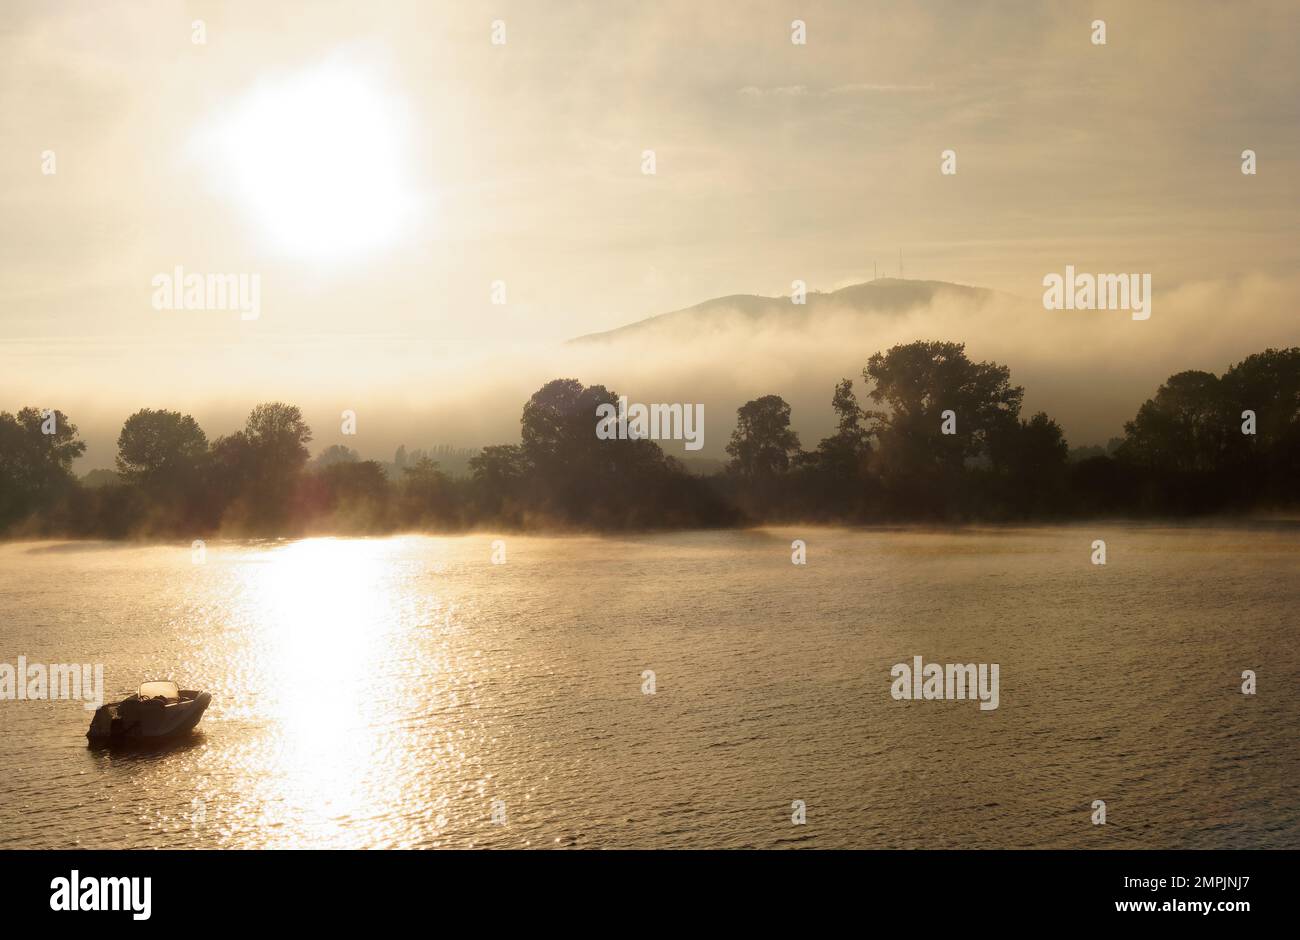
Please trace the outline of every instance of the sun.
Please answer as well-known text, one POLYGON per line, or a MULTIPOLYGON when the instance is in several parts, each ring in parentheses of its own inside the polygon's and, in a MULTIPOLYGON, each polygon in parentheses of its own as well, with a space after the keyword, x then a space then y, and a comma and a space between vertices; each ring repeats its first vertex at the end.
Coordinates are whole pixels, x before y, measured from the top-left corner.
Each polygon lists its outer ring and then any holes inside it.
POLYGON ((398 234, 412 196, 404 178, 405 126, 396 99, 361 67, 330 63, 256 86, 202 134, 202 148, 223 186, 251 217, 276 249, 305 259, 334 260, 355 257, 384 247, 398 234))

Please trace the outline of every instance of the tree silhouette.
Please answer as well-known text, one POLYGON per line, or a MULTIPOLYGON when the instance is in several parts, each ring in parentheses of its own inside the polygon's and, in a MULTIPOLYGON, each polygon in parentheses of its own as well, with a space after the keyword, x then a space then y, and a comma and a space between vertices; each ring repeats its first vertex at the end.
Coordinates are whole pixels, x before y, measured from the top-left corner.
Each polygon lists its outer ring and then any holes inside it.
POLYGON ((1160 468, 1180 474, 1209 472, 1221 465, 1230 430, 1235 430, 1220 380, 1210 372, 1186 371, 1172 376, 1162 384, 1154 397, 1143 403, 1134 419, 1125 425, 1126 437, 1119 451, 1125 460, 1142 467, 1160 468))
POLYGON ((425 456, 419 456, 411 464, 402 466, 402 478, 399 484, 403 508, 403 518, 418 523, 447 522, 453 517, 453 498, 450 481, 440 469, 438 463, 425 456))
POLYGON ((305 424, 299 407, 278 402, 259 404, 249 414, 243 433, 246 445, 241 456, 246 464, 242 490, 245 524, 259 530, 274 531, 284 527, 294 513, 292 502, 298 481, 309 456, 307 445, 312 439, 311 429, 305 424))
POLYGON ((1000 423, 989 438, 989 456, 995 476, 997 498, 1010 514, 1018 516, 1049 516, 1060 512, 1064 502, 1067 482, 1069 448, 1060 426, 1043 412, 1038 412, 1031 419, 1000 423))
POLYGON ((46 411, 26 406, 14 414, 0 411, 0 529, 15 524, 33 513, 51 510, 58 500, 76 489, 76 482, 71 470, 71 462, 85 451, 85 444, 78 439, 78 431, 63 412, 56 409, 46 411))
POLYGON ((966 355, 963 343, 916 341, 871 356, 863 376, 871 385, 870 398, 889 410, 871 412, 872 431, 879 441, 877 464, 892 507, 899 514, 943 515, 955 512, 964 497, 966 461, 987 455, 990 439, 1000 431, 1006 434, 1017 418, 1023 396, 1023 388, 1009 384, 1009 368, 990 362, 973 363, 966 355), (944 434, 944 411, 952 411, 956 433, 944 434))
POLYGON ((123 482, 140 486, 154 496, 169 497, 194 483, 208 452, 208 442, 206 436, 193 417, 172 411, 143 409, 128 417, 118 437, 117 470, 123 482))
POLYGON ((337 463, 347 462, 354 463, 361 461, 360 455, 354 450, 343 445, 333 444, 326 448, 311 461, 312 468, 318 471, 337 463))
POLYGON ((780 396, 772 394, 749 401, 737 410, 737 425, 725 450, 731 458, 729 472, 747 481, 771 480, 789 470, 792 457, 800 450, 798 435, 790 429, 791 408, 780 396))
POLYGON ((1250 496, 1280 506, 1293 494, 1296 481, 1300 478, 1300 347, 1278 350, 1271 348, 1248 357, 1228 370, 1221 382, 1227 417, 1234 432, 1240 432, 1244 411, 1255 412, 1256 434, 1230 433, 1228 447, 1237 474, 1231 485, 1240 489, 1240 497, 1250 496))
POLYGON ((1184 371, 1167 378, 1106 448, 1069 448, 1059 425, 1043 412, 1020 419, 1023 391, 1000 364, 969 361, 962 343, 914 342, 874 354, 863 370, 874 410, 861 408, 849 378, 837 382, 830 400, 837 426, 811 453, 801 453, 787 402, 773 393, 739 407, 726 470, 708 479, 691 475, 653 440, 599 437, 597 407, 619 402, 616 392, 570 379, 550 381, 529 398, 521 413, 520 442, 454 454, 469 467, 469 481, 452 480, 424 451, 402 452, 390 469, 341 445, 330 446, 307 468, 311 432, 297 407, 277 402, 255 406, 242 429, 210 442, 191 416, 145 408, 126 419, 118 438, 117 473, 91 486, 77 483, 70 465, 86 448, 64 413, 28 407, 0 415, 0 533, 124 536, 134 533, 197 536, 210 532, 287 535, 311 530, 386 532, 406 527, 553 526, 603 530, 730 525, 742 521, 809 519, 829 521, 1006 519, 1293 508, 1300 463, 1300 348, 1268 349, 1231 366, 1221 377, 1203 371, 1184 371), (944 410, 955 412, 956 434, 943 434, 944 410))
POLYGON ((837 416, 837 429, 833 434, 820 441, 816 450, 798 454, 795 460, 801 479, 802 498, 798 500, 799 508, 806 514, 825 519, 859 519, 868 514, 871 502, 877 495, 877 485, 869 470, 873 450, 869 434, 864 425, 865 416, 853 391, 853 380, 846 378, 838 383, 832 397, 832 407, 837 416))
POLYGON ((524 486, 531 468, 519 445, 491 445, 469 460, 476 513, 479 517, 500 520, 513 524, 519 522, 524 486))
POLYGON ((373 460, 336 462, 319 471, 319 477, 325 488, 325 502, 336 526, 348 531, 381 531, 388 526, 387 512, 390 495, 390 486, 382 465, 373 460))

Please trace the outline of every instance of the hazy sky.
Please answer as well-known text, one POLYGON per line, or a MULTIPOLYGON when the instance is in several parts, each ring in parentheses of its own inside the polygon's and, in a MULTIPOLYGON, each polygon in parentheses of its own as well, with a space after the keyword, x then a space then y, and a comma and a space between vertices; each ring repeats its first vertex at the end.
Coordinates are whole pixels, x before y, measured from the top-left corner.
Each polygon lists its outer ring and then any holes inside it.
MULTIPOLYGON (((509 435, 524 397, 546 379, 571 374, 652 400, 647 360, 569 359, 551 343, 730 293, 788 294, 793 278, 825 290, 896 270, 901 247, 907 275, 981 285, 1036 299, 1045 273, 1064 269, 1152 273, 1156 312, 1145 324, 1099 319, 1096 334, 1075 328, 1063 349, 1048 319, 1016 321, 1023 350, 993 341, 1005 322, 914 321, 888 340, 985 338, 1038 400, 1071 401, 1062 420, 1075 444, 1107 437, 1174 364, 1217 369, 1265 345, 1296 341, 1300 136, 1300 3, 922 2, 219 2, 99 4, 6 0, 0 16, 0 409, 53 405, 67 411, 93 445, 81 468, 110 465, 119 423, 139 406, 191 410, 212 436, 231 430, 254 403, 278 397, 303 404, 321 445, 336 441, 339 410, 357 409, 363 436, 345 442, 369 455, 438 442, 477 446, 509 435), (259 274, 260 319, 246 322, 230 311, 154 310, 152 278, 180 266, 188 272, 259 274), (1099 410, 1042 385, 1060 365, 1122 372, 1116 401, 1099 410), (939 174, 942 150, 957 151, 957 175, 939 174), (1257 151, 1258 175, 1242 175, 1240 152, 1257 151), (807 22, 807 45, 790 43, 793 19, 807 22), (1093 19, 1106 20, 1106 45, 1091 43, 1093 19), (506 305, 490 303, 496 279, 506 282, 506 305), (645 149, 655 150, 656 175, 641 172, 645 149), (505 44, 492 44, 493 20, 505 21, 505 44)), ((736 398, 784 390, 757 365, 780 360, 778 343, 729 385, 736 398)), ((656 353, 683 398, 692 389, 671 348, 656 353)), ((742 335, 715 350, 729 372, 746 355, 742 335)), ((819 362, 828 374, 862 368, 856 346, 850 361, 819 362)), ((709 451, 722 446, 729 422, 713 415, 709 451)), ((709 371, 698 347, 684 355, 709 371)))

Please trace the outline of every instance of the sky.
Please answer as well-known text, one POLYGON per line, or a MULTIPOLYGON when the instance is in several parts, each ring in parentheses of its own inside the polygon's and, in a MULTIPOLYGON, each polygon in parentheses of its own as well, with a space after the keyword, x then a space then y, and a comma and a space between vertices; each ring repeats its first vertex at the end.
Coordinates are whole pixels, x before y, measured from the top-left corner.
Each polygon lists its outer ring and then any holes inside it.
POLYGON ((1026 407, 1048 407, 1077 445, 1107 440, 1167 375, 1182 368, 1222 369, 1266 345, 1296 345, 1300 144, 1300 6, 1292 2, 1000 2, 830 3, 808 2, 147 2, 118 5, 7 0, 0 16, 0 408, 60 407, 91 445, 78 470, 111 465, 120 422, 142 406, 192 412, 211 437, 234 430, 254 403, 281 398, 302 405, 320 446, 343 442, 369 456, 389 457, 397 444, 476 446, 515 439, 521 402, 547 379, 569 375, 650 401, 710 401, 706 454, 720 453, 737 403, 767 392, 788 393, 807 446, 830 424, 830 388, 887 343, 923 338, 966 340, 973 355, 997 356, 1027 388, 1026 407), (1113 311, 1062 320, 1055 311, 927 310, 891 323, 841 320, 800 336, 680 336, 660 347, 574 351, 562 341, 732 293, 788 295, 796 278, 821 291, 897 272, 901 250, 904 276, 978 285, 1038 303, 1044 274, 1065 270, 1151 273, 1154 315, 1141 324, 1113 311), (154 278, 175 271, 258 275, 261 297, 255 321, 230 310, 156 309, 154 278), (340 437, 341 410, 357 411, 359 435, 340 437), (1257 173, 1241 173, 1242 150, 1256 151, 1257 173), (956 174, 939 172, 946 149, 956 152, 956 174), (806 44, 791 43, 794 19, 806 23, 806 44), (1106 44, 1093 43, 1095 19, 1105 20, 1106 44))

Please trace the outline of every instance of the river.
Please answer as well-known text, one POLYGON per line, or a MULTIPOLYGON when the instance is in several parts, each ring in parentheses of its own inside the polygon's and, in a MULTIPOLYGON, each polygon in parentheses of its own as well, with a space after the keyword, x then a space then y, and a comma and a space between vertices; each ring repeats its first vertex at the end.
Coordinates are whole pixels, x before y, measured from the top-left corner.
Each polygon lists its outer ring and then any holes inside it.
POLYGON ((615 537, 491 535, 346 539, 160 545, 54 542, 0 544, 0 663, 102 663, 109 701, 149 678, 171 678, 215 696, 197 732, 182 742, 154 748, 88 748, 84 735, 92 714, 78 701, 0 700, 0 847, 988 847, 1135 848, 1300 847, 1300 643, 1296 642, 1300 529, 1279 524, 1232 528, 1093 524, 1061 527, 916 530, 793 528, 615 537), (924 662, 999 664, 998 708, 981 709, 975 700, 904 701, 891 696, 892 666, 924 662), (806 565, 791 564, 793 540, 806 542, 806 565), (1257 694, 1242 694, 1243 671, 1257 673, 1257 694), (1092 564, 1095 539, 1106 540, 1107 564, 1092 564), (1105 801, 1106 824, 1094 825, 1094 801, 1105 801))

